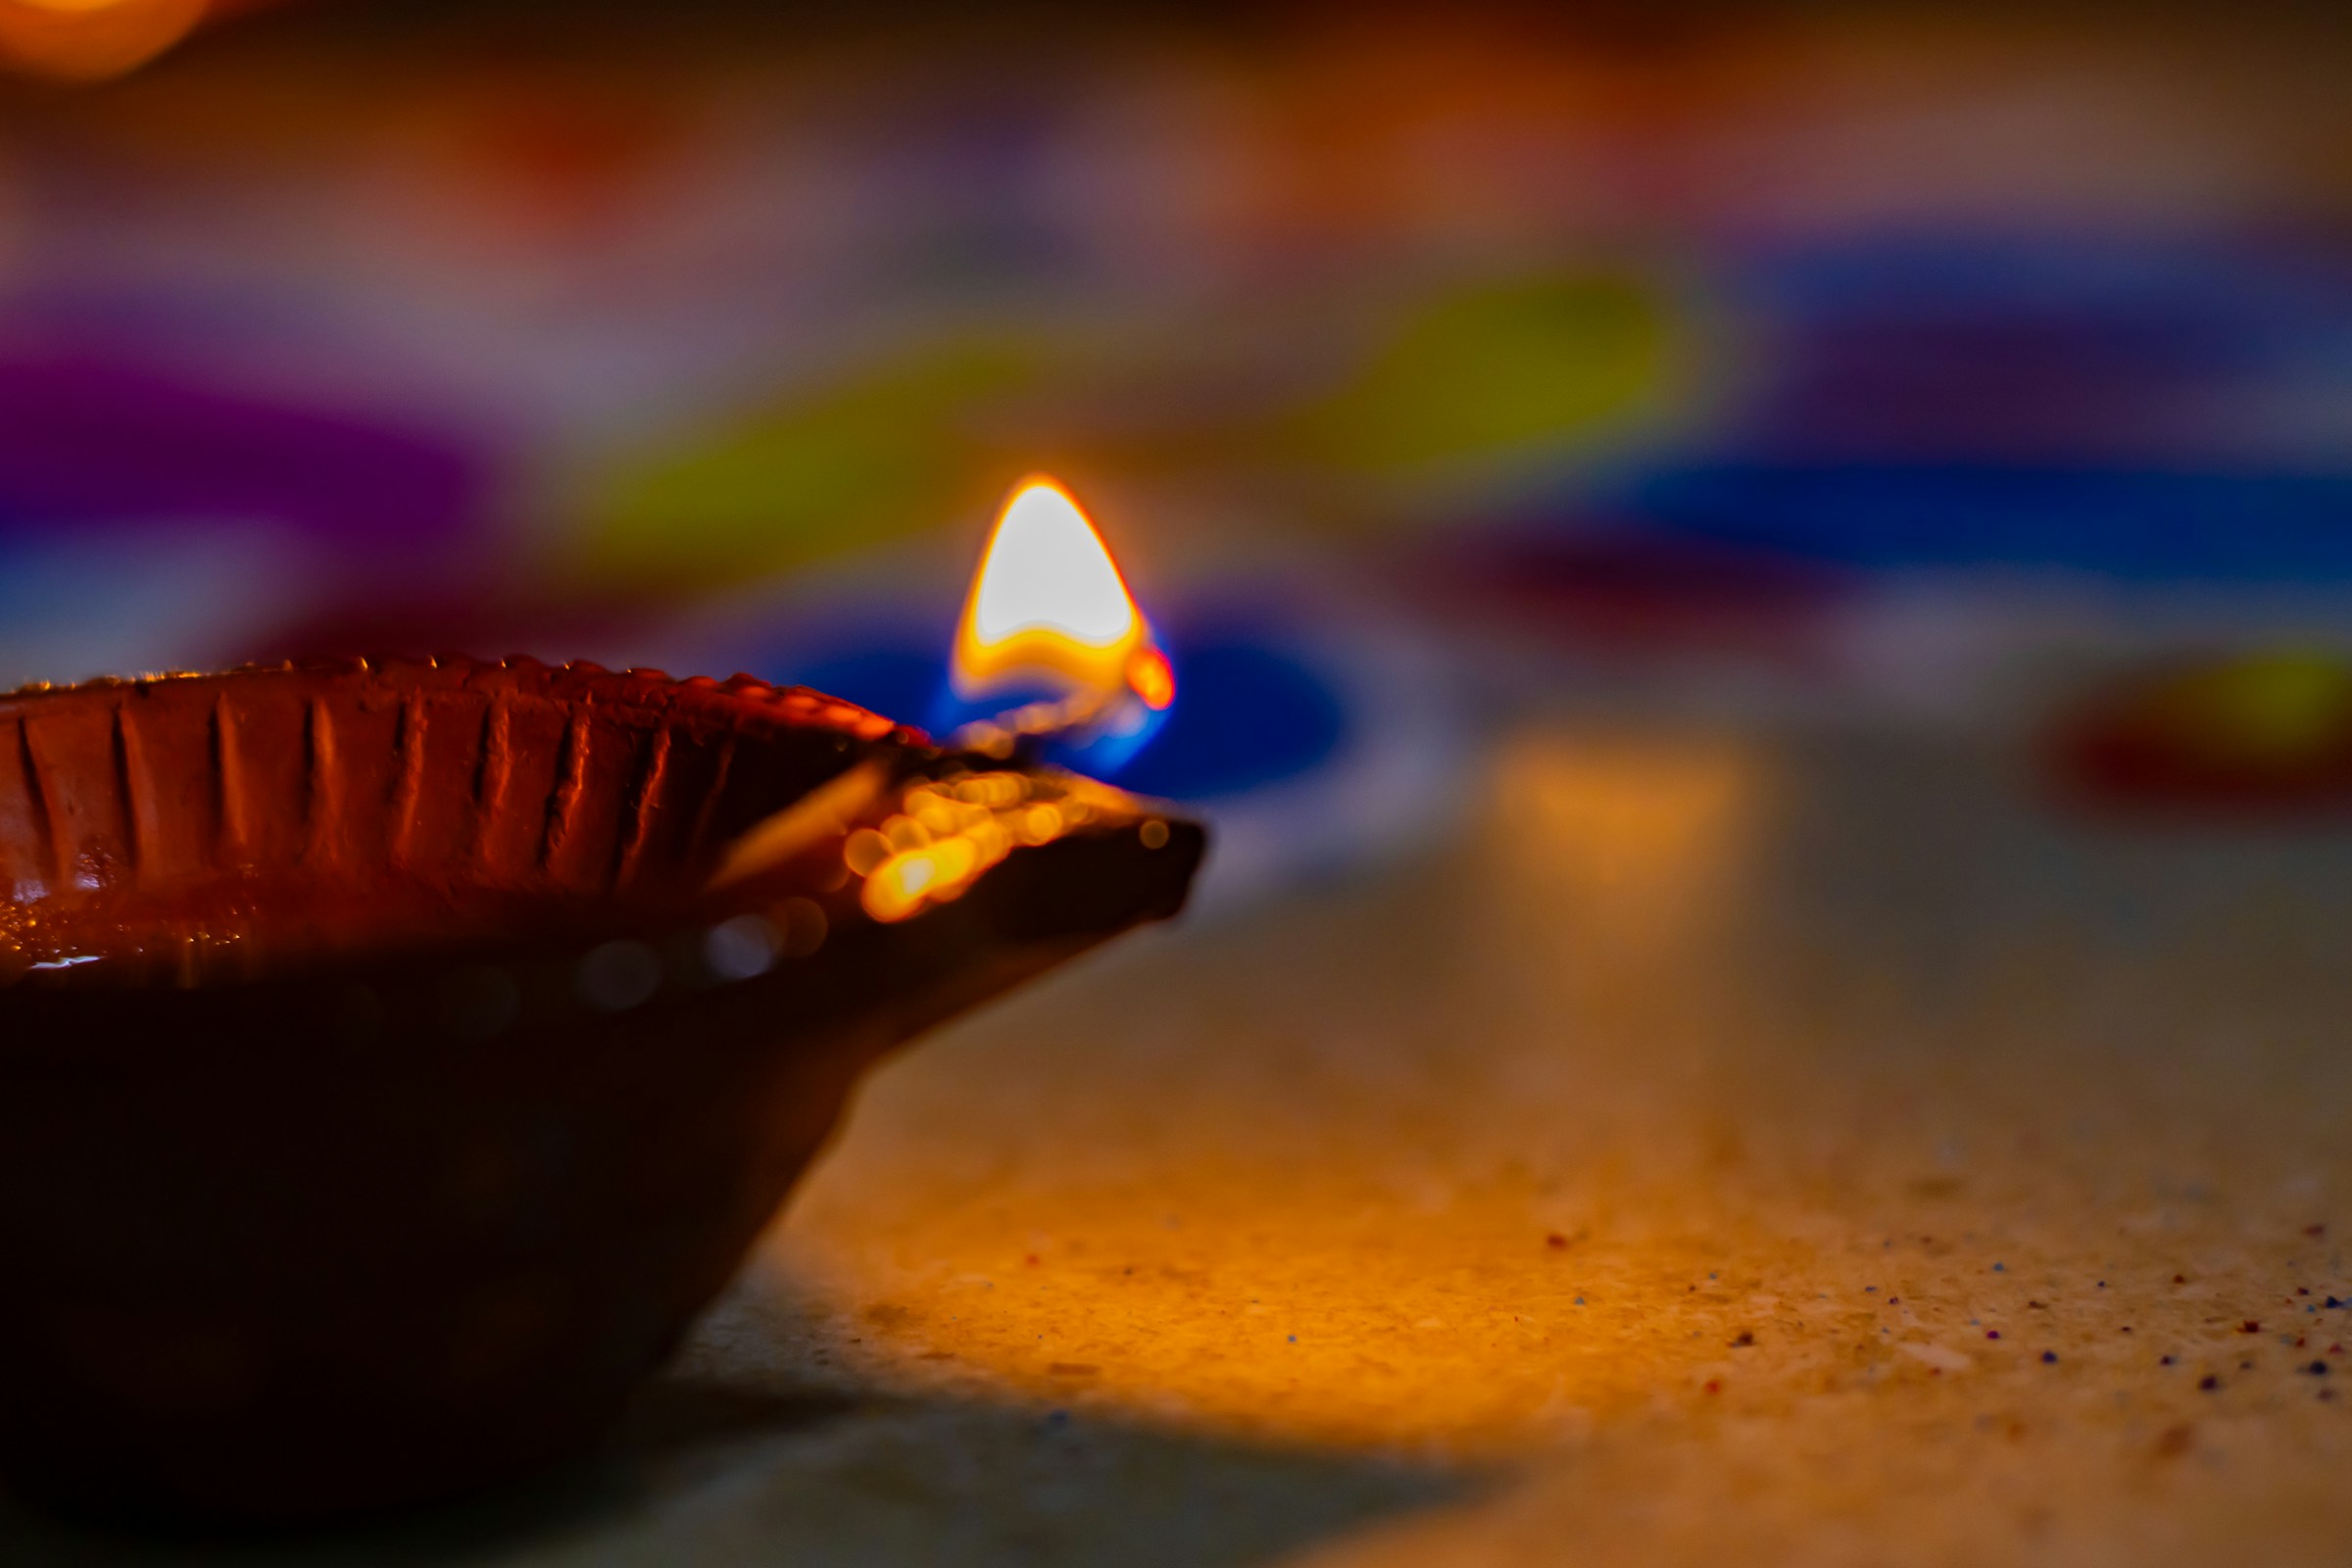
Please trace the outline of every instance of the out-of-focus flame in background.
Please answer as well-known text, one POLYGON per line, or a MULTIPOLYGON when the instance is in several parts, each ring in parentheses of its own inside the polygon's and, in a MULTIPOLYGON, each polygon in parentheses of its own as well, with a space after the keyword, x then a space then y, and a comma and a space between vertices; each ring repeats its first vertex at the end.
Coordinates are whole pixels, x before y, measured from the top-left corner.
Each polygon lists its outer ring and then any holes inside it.
POLYGON ((100 80, 122 74, 159 56, 192 31, 213 8, 204 0, 0 0, 0 59, 26 74, 74 81, 100 80))
POLYGON ((122 76, 162 57, 209 22, 274 7, 283 0, 0 0, 0 68, 58 81, 90 83, 122 76))
POLYGON ((204 18, 205 0, 0 0, 0 47, 10 64, 29 74, 69 80, 97 80, 119 75, 151 60, 184 37, 204 18))

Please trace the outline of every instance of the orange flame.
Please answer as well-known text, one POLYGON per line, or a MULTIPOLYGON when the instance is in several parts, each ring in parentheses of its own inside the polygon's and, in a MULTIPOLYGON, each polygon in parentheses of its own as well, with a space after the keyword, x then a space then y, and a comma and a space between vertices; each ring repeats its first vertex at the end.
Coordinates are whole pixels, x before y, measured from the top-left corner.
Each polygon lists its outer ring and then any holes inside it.
POLYGON ((1067 688, 1074 695, 1111 699, 1130 692, 1152 710, 1165 709, 1174 699, 1174 678, 1103 540, 1074 499, 1054 480, 1037 475, 1017 486, 1000 514, 967 599, 951 665, 952 682, 958 696, 971 700, 1019 684, 1042 681, 1067 688))
POLYGON ((160 55, 192 30, 206 16, 208 0, 0 0, 0 63, 31 74, 69 80, 93 81, 120 75, 160 55))

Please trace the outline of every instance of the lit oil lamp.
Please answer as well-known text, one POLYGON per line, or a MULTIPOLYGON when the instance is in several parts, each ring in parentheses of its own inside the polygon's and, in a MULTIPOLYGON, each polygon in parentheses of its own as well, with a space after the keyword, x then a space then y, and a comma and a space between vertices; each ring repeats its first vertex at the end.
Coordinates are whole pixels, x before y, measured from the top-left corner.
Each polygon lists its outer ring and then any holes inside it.
MULTIPOLYGON (((542 1465, 586 1446, 715 1294, 831 1129, 862 1069, 925 1027, 1184 901, 1205 842, 1199 826, 1029 756, 1060 737, 1026 709, 946 749, 853 705, 760 682, 446 660, 325 663, 24 691, 0 699, 0 1236, 12 1267, 0 1303, 0 1476, 24 1494, 72 1507, 272 1519, 324 1516, 451 1493, 542 1465)), ((973 701, 1045 667, 1067 727, 1116 735, 1129 703, 1160 712, 1141 614, 989 596, 973 610, 973 701)), ((1060 565, 1050 522, 1000 547, 1096 593, 1101 569, 1060 565)))

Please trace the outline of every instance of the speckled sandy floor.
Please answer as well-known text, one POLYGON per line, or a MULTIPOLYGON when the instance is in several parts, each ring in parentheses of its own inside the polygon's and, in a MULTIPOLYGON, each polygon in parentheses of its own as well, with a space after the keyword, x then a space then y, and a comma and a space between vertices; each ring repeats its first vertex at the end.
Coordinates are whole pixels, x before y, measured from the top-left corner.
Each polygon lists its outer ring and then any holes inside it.
MULTIPOLYGON (((925 1045, 875 1077, 843 1139, 609 1465, 516 1498, 367 1536, 198 1551, 221 1562, 1318 1564, 1803 1562, 2337 1563, 2352 1559, 2352 837, 2082 830, 2049 815, 2002 759, 1924 741, 1603 735, 1535 726, 1502 745, 1461 837, 1413 864, 1225 920, 1141 938, 925 1045)), ((112 1542, 0 1518, 0 1558, 28 1565, 176 1559, 195 1549, 112 1542)))

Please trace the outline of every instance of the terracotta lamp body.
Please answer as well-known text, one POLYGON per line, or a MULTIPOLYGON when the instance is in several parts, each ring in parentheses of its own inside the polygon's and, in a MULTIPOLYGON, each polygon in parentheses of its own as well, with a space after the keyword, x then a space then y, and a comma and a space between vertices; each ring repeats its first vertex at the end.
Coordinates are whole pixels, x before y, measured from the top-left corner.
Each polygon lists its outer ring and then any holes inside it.
POLYGON ((544 1465, 588 1446, 724 1283, 834 1125, 860 1071, 919 1030, 1135 923, 1176 912, 1204 847, 1200 829, 1084 779, 934 751, 915 733, 809 692, 590 668, 447 661, 298 666, 22 692, 0 702, 0 1244, 11 1264, 0 1309, 0 1470, 13 1490, 68 1507, 277 1520, 330 1515, 449 1494, 544 1465))

